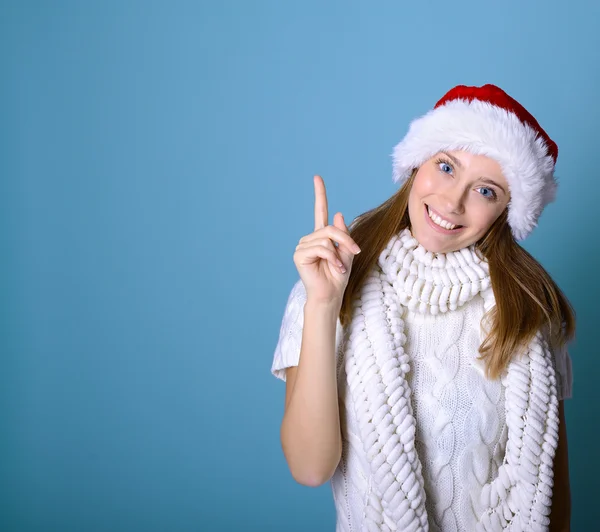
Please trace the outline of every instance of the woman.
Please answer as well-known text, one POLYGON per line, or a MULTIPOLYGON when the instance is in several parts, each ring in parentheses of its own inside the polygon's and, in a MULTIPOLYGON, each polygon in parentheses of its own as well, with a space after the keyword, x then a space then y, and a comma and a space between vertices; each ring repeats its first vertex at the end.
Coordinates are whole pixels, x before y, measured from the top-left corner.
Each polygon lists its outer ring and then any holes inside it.
POLYGON ((570 508, 566 431, 562 400, 571 396, 570 359, 565 346, 575 333, 574 311, 546 270, 518 244, 534 229, 544 207, 555 198, 557 146, 527 110, 497 86, 456 87, 449 91, 428 114, 415 120, 393 154, 394 180, 402 185, 398 192, 381 206, 358 217, 348 228, 339 212, 329 226, 325 188, 321 177, 315 176, 315 232, 301 238, 293 257, 300 276, 288 299, 271 371, 286 382, 285 412, 281 428, 282 447, 293 477, 299 482, 313 487, 331 479, 337 514, 337 530, 443 530, 509 530, 518 531, 569 530, 570 508))

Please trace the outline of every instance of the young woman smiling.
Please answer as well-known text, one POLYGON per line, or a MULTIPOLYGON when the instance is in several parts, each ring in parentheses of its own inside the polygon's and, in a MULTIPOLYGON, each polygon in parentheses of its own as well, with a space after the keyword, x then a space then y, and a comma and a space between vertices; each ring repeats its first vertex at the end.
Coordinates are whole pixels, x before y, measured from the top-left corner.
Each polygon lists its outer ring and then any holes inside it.
POLYGON ((285 411, 281 427, 282 448, 294 479, 313 487, 330 480, 337 513, 337 532, 361 530, 438 531, 510 530, 517 531, 569 530, 570 508, 566 430, 562 400, 571 396, 571 367, 566 345, 575 335, 574 309, 542 266, 518 244, 535 228, 544 207, 555 198, 557 146, 527 110, 497 86, 454 87, 425 115, 415 120, 393 154, 394 179, 402 187, 382 205, 358 217, 348 228, 340 212, 329 225, 327 197, 322 179, 315 175, 315 231, 301 238, 293 256, 300 278, 288 297, 271 372, 286 382, 285 411))

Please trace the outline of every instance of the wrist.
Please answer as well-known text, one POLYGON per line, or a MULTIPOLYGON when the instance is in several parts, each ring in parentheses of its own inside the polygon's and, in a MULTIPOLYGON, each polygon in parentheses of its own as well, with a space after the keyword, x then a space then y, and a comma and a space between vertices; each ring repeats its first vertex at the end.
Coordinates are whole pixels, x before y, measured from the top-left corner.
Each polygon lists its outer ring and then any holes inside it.
POLYGON ((342 299, 320 300, 308 298, 305 304, 305 311, 313 312, 322 313, 326 315, 333 315, 337 318, 339 315, 341 309, 342 299))

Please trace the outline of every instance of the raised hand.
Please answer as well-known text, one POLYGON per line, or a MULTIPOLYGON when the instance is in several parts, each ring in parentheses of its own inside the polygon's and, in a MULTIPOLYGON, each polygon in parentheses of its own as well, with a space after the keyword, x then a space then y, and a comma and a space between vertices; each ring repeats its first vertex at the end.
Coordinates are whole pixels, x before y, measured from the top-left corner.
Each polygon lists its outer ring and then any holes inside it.
POLYGON ((320 176, 314 176, 315 202, 314 214, 315 220, 315 231, 301 238, 294 254, 294 262, 305 287, 309 300, 331 303, 341 303, 348 281, 354 257, 361 250, 351 237, 343 217, 339 212, 334 215, 333 225, 328 224, 328 205, 324 182, 320 176))

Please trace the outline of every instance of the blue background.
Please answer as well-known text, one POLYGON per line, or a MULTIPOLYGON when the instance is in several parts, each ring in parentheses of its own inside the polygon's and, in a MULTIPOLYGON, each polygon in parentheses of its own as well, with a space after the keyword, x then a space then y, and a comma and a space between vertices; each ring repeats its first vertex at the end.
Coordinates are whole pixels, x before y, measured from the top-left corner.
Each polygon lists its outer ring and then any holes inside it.
POLYGON ((574 398, 566 402, 575 531, 591 530, 596 521, 600 456, 597 451, 598 425, 596 322, 598 299, 597 173, 600 73, 598 66, 600 6, 595 2, 368 1, 40 2, 0 1, 0 241, 2 246, 0 348, 0 529, 10 531, 333 531, 335 519, 329 486, 313 489, 293 483, 278 443, 285 387, 269 373, 286 297, 298 276, 291 257, 299 237, 313 230, 313 173, 321 173, 327 185, 331 217, 339 209, 348 220, 386 200, 393 192, 390 154, 413 118, 424 113, 453 85, 496 83, 524 104, 558 143, 560 192, 525 245, 556 279, 578 311, 578 337, 571 349, 575 378, 574 398))

